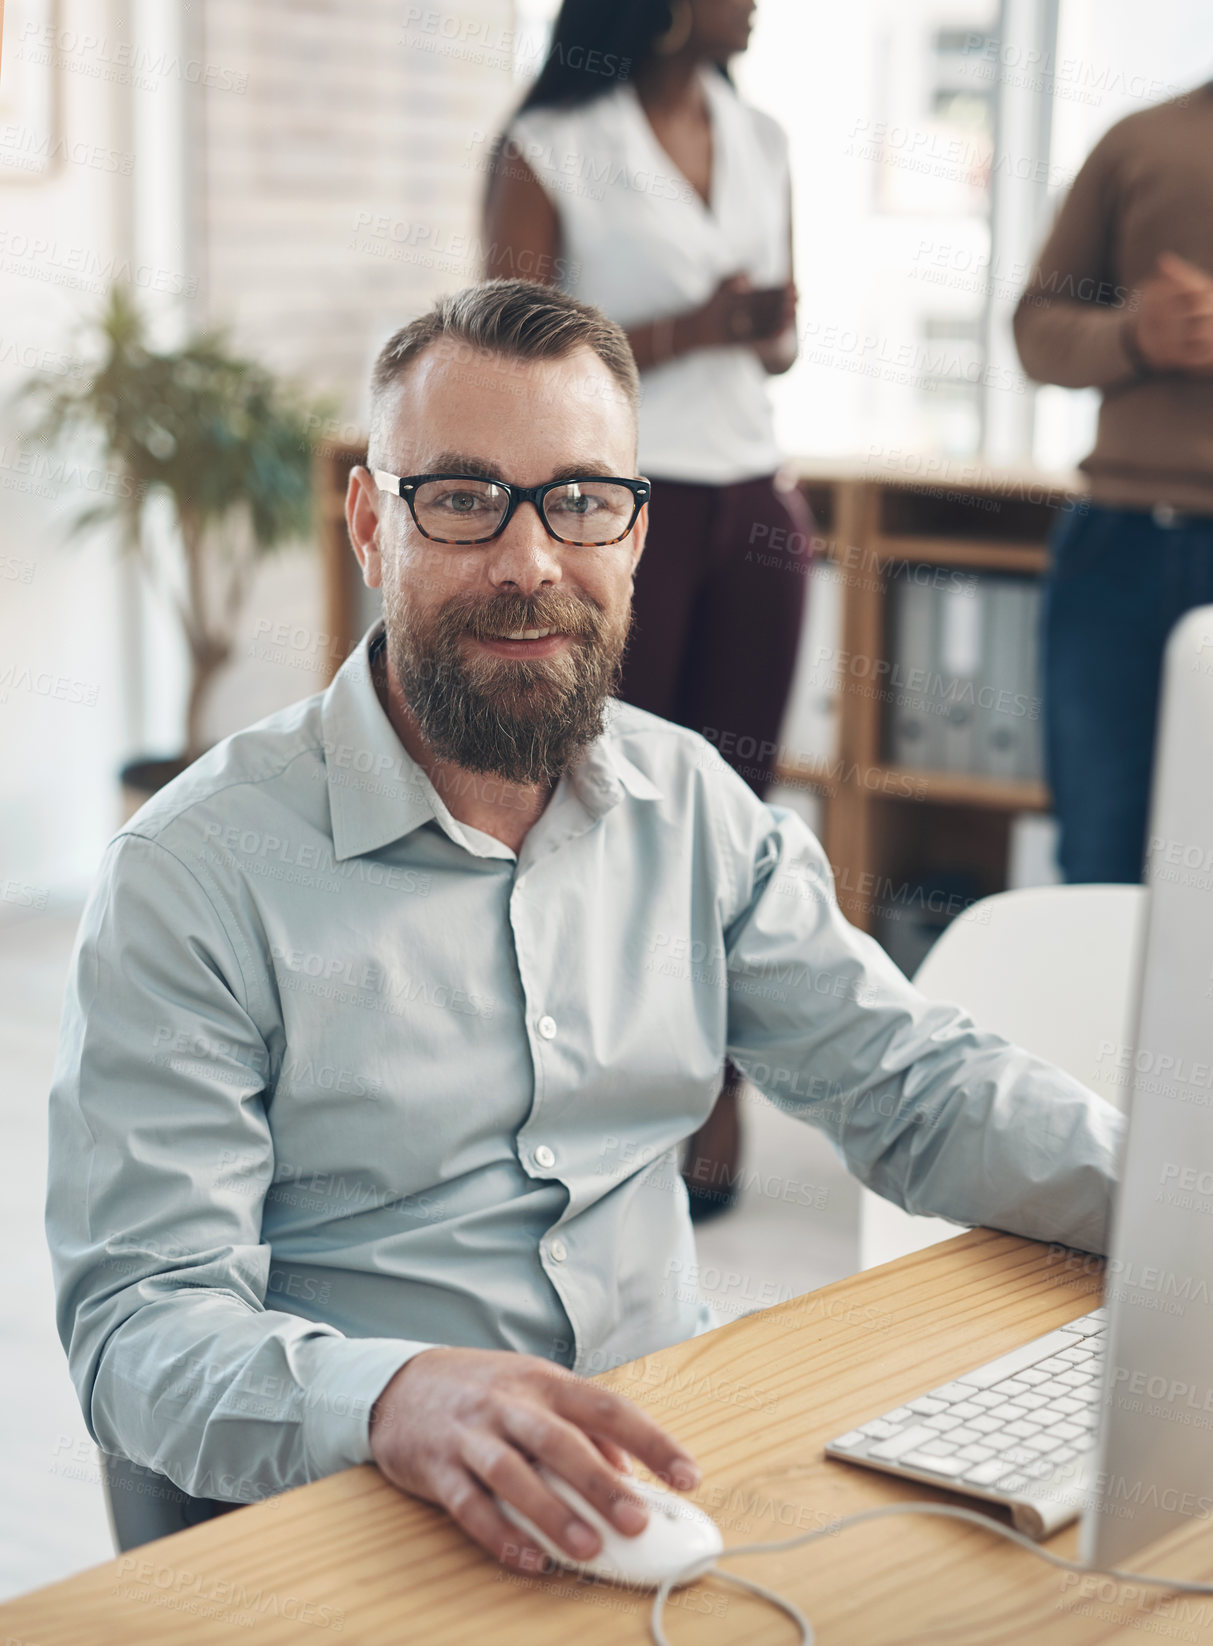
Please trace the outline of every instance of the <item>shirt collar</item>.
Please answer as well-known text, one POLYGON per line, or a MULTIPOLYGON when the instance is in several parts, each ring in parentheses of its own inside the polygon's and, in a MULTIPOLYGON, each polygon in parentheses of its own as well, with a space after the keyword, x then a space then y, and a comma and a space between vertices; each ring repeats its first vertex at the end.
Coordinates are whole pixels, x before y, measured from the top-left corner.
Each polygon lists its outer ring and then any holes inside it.
MULTIPOLYGON (((434 818, 444 827, 454 820, 425 772, 402 745, 379 699, 371 674, 371 647, 383 632, 382 618, 369 629, 326 690, 322 710, 325 766, 335 858, 339 861, 375 851, 434 818)), ((611 698, 606 705, 606 729, 582 754, 557 787, 568 784, 591 816, 597 819, 618 803, 624 790, 639 800, 658 800, 663 792, 621 751, 615 725, 623 705, 611 698)))

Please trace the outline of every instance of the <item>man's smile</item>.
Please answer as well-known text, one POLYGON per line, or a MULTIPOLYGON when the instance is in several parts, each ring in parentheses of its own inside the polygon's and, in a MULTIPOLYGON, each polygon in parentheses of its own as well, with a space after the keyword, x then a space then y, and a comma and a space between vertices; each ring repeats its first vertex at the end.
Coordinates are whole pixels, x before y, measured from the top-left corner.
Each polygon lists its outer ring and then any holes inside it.
POLYGON ((474 643, 500 656, 523 657, 534 659, 554 655, 574 638, 567 633, 554 630, 527 630, 519 632, 527 638, 492 637, 481 639, 470 635, 474 643))

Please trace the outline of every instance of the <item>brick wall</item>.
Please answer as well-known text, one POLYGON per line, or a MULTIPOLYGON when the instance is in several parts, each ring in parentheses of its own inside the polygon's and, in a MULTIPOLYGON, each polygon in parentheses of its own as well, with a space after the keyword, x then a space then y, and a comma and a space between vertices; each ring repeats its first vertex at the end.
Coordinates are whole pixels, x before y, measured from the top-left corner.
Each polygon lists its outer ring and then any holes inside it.
POLYGON ((195 257, 203 312, 211 319, 234 321, 239 339, 271 364, 340 391, 349 417, 361 415, 363 379, 374 349, 388 332, 436 295, 480 276, 476 228, 486 146, 477 134, 495 130, 521 94, 511 75, 513 0, 460 0, 458 11, 377 0, 206 0, 198 10, 197 56, 220 72, 228 70, 244 90, 208 99, 196 109, 192 139, 195 257))

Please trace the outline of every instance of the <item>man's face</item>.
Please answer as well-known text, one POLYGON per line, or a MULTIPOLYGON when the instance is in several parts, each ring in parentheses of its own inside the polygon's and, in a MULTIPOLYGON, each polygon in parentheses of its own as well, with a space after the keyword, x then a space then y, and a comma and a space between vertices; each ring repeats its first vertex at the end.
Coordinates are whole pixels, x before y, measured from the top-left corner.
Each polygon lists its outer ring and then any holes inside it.
MULTIPOLYGON (((359 510, 373 507, 379 519, 362 557, 366 583, 383 588, 388 660, 425 741, 439 758, 516 783, 553 782, 601 731, 604 704, 617 688, 631 615, 631 583, 647 525, 647 508, 627 538, 608 547, 574 547, 552 540, 531 503, 521 504, 503 533, 490 542, 462 547, 431 541, 419 532, 404 500, 364 487, 361 501, 350 491, 351 524, 357 544, 359 510), (521 630, 558 630, 543 640, 501 640, 521 630)), ((372 461, 396 474, 469 473, 531 487, 570 473, 635 477, 635 424, 619 384, 597 355, 583 346, 559 360, 531 362, 480 353, 445 340, 427 349, 410 367, 398 389, 389 439, 372 461)))

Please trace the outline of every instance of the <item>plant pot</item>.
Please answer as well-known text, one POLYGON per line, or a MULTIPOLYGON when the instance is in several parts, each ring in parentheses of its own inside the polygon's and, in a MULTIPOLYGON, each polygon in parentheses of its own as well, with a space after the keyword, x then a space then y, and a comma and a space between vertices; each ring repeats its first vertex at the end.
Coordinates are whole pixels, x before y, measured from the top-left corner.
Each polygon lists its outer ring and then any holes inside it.
POLYGON ((125 823, 156 793, 173 779, 185 771, 191 762, 182 756, 167 758, 142 758, 129 762, 120 769, 119 776, 121 788, 121 823, 125 823))

